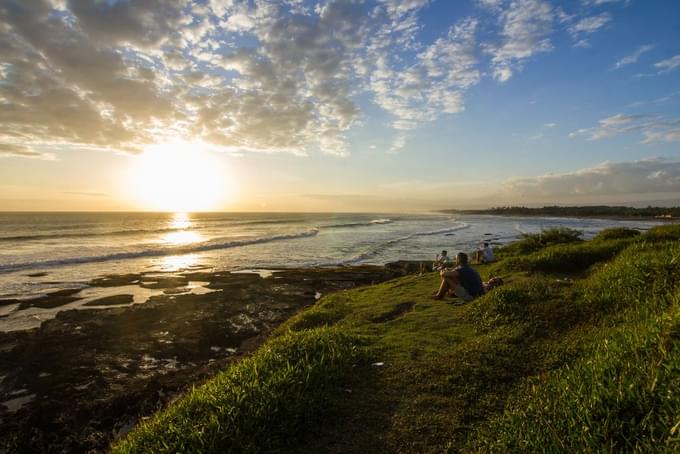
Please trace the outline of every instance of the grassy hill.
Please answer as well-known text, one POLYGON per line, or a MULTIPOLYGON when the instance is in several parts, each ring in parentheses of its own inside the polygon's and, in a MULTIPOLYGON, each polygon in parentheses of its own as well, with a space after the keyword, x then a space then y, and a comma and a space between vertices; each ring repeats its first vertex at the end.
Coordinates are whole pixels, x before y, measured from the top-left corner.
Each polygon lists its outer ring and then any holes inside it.
POLYGON ((113 452, 509 452, 635 451, 646 452, 676 452, 680 451, 680 288, 680 225, 666 225, 642 234, 627 229, 611 229, 586 242, 566 230, 530 236, 499 251, 499 262, 478 268, 484 277, 500 274, 507 284, 470 303, 430 298, 438 286, 438 275, 409 276, 377 285, 330 294, 313 307, 292 318, 253 356, 230 368, 141 425, 114 446, 113 452))

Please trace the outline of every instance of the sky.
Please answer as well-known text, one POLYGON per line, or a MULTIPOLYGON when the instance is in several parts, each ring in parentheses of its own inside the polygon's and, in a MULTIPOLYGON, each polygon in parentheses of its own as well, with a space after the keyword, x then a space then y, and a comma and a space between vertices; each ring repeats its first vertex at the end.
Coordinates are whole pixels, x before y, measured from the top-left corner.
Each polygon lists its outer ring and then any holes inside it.
POLYGON ((571 204, 680 205, 680 2, 673 0, 203 0, 0 0, 0 210, 375 211, 393 212, 514 205, 571 204))

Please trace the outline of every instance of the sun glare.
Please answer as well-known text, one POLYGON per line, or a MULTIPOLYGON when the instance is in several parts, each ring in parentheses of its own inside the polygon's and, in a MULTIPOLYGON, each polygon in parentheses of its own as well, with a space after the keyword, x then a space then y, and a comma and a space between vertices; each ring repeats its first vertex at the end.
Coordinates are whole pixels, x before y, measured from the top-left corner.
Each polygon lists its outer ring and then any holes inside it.
POLYGON ((141 155, 136 158, 132 176, 132 196, 146 209, 158 211, 192 212, 214 210, 232 197, 232 179, 223 161, 213 154, 202 150, 191 144, 178 142, 150 147, 141 155))

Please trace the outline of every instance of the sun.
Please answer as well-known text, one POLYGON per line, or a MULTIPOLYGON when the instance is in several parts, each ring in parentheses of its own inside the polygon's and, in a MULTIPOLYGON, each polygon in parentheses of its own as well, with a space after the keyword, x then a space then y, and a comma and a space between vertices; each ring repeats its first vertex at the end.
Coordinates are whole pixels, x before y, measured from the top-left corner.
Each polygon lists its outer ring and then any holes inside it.
POLYGON ((218 159, 215 153, 204 151, 198 146, 181 142, 150 146, 143 154, 135 157, 131 177, 128 181, 132 185, 128 188, 133 197, 144 209, 156 211, 191 212, 214 210, 233 197, 233 181, 223 159, 218 159))

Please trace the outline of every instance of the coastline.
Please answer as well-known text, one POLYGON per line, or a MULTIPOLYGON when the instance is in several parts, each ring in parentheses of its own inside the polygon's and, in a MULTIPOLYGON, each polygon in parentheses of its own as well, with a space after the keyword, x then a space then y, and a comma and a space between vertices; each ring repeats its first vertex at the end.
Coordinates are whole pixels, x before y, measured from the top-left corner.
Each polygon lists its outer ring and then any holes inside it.
POLYGON ((255 354, 224 371, 164 409, 111 447, 113 453, 194 451, 221 452, 232 450, 297 452, 417 452, 630 451, 677 451, 677 417, 680 401, 677 395, 680 315, 677 304, 680 226, 666 224, 643 233, 627 228, 611 228, 584 242, 558 229, 521 240, 499 255, 498 262, 478 266, 483 279, 500 272, 506 284, 472 301, 433 300, 432 293, 440 281, 437 273, 407 276, 374 285, 333 293, 286 321, 255 354))
POLYGON ((680 222, 680 217, 668 217, 646 216, 595 214, 544 213, 534 212, 519 213, 507 212, 507 213, 485 210, 440 210, 439 213, 454 215, 453 214, 475 216, 492 216, 506 218, 516 217, 537 218, 554 218, 573 219, 577 220, 582 219, 594 219, 618 221, 645 221, 643 222, 656 221, 666 223, 676 223, 680 222))
MULTIPOLYGON (((67 307, 35 329, 0 332, 0 434, 0 447, 21 446, 24 452, 105 450, 111 442, 128 432, 139 419, 150 415, 183 393, 257 349, 277 326, 327 293, 383 281, 417 271, 416 265, 403 262, 390 265, 276 270, 272 273, 255 270, 246 273, 187 271, 145 284, 155 293, 143 304, 131 304, 130 287, 144 282, 143 274, 114 275, 89 282, 92 288, 105 289, 107 296, 91 300, 77 309, 68 307, 78 300, 77 291, 59 292, 19 304, 54 308, 67 307), (184 291, 188 282, 202 282, 207 290, 198 294, 184 291)), ((4 301, 1 306, 16 303, 4 301)))

